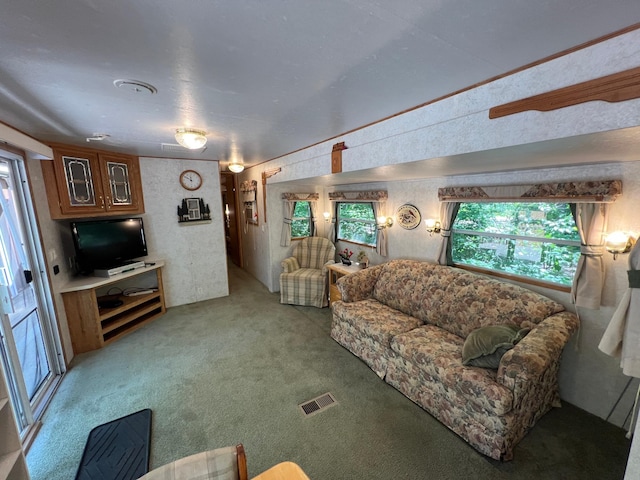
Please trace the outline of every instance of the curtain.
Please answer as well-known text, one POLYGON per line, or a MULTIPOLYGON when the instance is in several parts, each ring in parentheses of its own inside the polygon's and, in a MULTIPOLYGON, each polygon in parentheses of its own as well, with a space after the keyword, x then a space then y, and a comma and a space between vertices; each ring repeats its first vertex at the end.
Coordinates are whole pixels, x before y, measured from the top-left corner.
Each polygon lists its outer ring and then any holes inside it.
POLYGON ((313 200, 309 200, 310 212, 311 217, 310 232, 311 236, 317 236, 318 228, 318 214, 317 209, 318 211, 317 201, 313 200))
POLYGON ((291 225, 293 213, 295 206, 296 201, 292 200, 284 200, 283 205, 283 224, 282 228, 280 246, 286 247, 290 245, 291 241, 291 225))
POLYGON ((331 215, 330 219, 330 225, 328 234, 328 238, 331 242, 335 244, 337 239, 337 230, 336 226, 337 214, 337 202, 331 200, 331 209, 330 211, 331 215))
MULTIPOLYGON (((378 233, 376 237, 376 251, 380 256, 385 257, 387 256, 388 247, 387 228, 378 228, 378 233)), ((386 203, 381 201, 377 202, 372 202, 374 217, 377 220, 381 216, 386 217, 386 203)))
POLYGON ((452 264, 451 251, 451 229, 460 207, 460 203, 454 202, 442 202, 440 205, 441 233, 441 240, 440 247, 437 259, 438 264, 443 265, 448 265, 452 264))
POLYGON ((581 254, 577 267, 571 291, 571 297, 576 306, 585 307, 591 309, 599 309, 601 298, 604 276, 604 266, 603 259, 605 234, 606 232, 608 204, 588 203, 581 203, 577 204, 571 204, 571 208, 581 240, 581 254))

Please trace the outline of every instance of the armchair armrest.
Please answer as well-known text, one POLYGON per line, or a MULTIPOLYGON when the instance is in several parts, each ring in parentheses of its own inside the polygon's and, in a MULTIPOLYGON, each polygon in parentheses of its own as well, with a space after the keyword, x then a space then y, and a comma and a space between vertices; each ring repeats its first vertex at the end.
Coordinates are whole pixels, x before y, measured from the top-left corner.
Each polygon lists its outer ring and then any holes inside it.
POLYGON ((369 298, 373 295, 373 290, 382 270, 384 263, 358 271, 340 278, 336 281, 336 286, 341 293, 342 301, 349 302, 355 302, 369 298))
POLYGON ((301 268, 300 267, 298 260, 294 257, 289 257, 284 259, 281 263, 281 267, 283 268, 283 273, 291 273, 301 268))
POLYGON ((557 392, 545 392, 541 385, 545 383, 545 378, 555 380, 562 351, 572 334, 578 329, 579 323, 578 317, 573 313, 564 311, 548 317, 535 327, 516 345, 503 356, 497 374, 498 383, 503 384, 513 392, 514 409, 519 408, 526 400, 528 396, 551 394, 556 396, 557 392))
POLYGON ((328 261, 322 266, 322 273, 323 275, 327 275, 328 271, 329 271, 328 266, 335 264, 335 261, 332 259, 328 261))

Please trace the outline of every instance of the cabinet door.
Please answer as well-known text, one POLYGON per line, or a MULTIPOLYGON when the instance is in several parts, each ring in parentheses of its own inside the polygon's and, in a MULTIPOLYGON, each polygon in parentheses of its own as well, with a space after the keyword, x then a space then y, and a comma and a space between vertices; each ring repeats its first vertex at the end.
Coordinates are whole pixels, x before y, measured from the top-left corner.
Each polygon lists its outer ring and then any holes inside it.
POLYGON ((139 166, 137 157, 125 155, 107 154, 99 153, 99 159, 102 170, 103 186, 105 194, 106 205, 107 211, 111 213, 126 212, 142 213, 142 194, 140 185, 139 166))
POLYGON ((60 211, 64 214, 93 214, 105 212, 105 200, 103 195, 98 158, 97 154, 80 150, 67 149, 69 150, 55 150, 55 156, 54 165, 59 196, 60 211))

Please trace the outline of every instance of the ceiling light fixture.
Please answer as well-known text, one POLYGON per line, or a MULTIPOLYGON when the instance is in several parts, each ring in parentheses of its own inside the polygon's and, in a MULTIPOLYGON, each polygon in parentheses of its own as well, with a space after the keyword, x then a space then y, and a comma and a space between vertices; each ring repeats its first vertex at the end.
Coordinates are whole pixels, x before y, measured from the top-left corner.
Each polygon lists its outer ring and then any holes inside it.
POLYGON ((244 164, 240 161, 236 159, 234 160, 233 160, 228 164, 228 168, 231 172, 235 173, 239 173, 243 171, 244 169, 244 164))
POLYGON ((202 130, 187 128, 180 128, 176 130, 175 137, 176 141, 182 146, 188 149, 198 149, 204 147, 207 141, 206 132, 202 130))

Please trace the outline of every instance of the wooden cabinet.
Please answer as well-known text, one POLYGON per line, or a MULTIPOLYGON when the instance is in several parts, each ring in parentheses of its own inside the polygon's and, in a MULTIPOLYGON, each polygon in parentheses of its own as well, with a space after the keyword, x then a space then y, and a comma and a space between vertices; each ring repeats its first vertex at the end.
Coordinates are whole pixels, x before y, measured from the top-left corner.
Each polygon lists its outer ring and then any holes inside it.
POLYGON ((166 312, 161 272, 164 262, 156 261, 154 265, 147 266, 107 278, 95 277, 86 277, 73 280, 61 290, 74 353, 81 353, 101 348, 108 343, 112 342, 152 321, 166 312), (100 299, 107 296, 112 300, 119 300, 121 304, 111 307, 99 306, 100 299), (156 290, 149 293, 128 296, 123 293, 140 289, 139 288, 156 290))
POLYGON ((351 273, 361 270, 361 267, 358 265, 345 265, 341 263, 336 263, 328 267, 329 271, 329 302, 330 304, 336 301, 341 300, 341 295, 336 285, 337 280, 342 277, 351 273))
POLYGON ((12 408, 9 399, 8 387, 3 373, 3 369, 0 367, 0 480, 29 480, 29 476, 23 451, 12 408))
POLYGON ((93 217, 144 213, 144 208, 138 157, 134 156, 72 146, 52 145, 54 152, 54 161, 42 161, 42 166, 52 219, 93 217))

